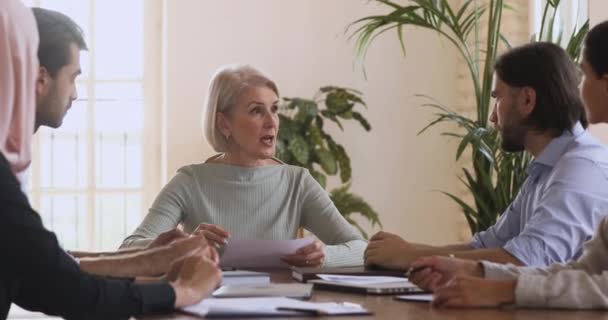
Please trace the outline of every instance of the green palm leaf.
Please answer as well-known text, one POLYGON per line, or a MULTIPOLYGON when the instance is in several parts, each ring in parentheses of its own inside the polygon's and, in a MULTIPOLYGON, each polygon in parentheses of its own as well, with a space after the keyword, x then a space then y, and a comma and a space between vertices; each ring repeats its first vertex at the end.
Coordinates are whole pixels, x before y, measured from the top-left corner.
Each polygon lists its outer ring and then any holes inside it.
MULTIPOLYGON (((426 100, 422 106, 436 111, 432 120, 417 133, 421 134, 441 123, 449 123, 457 125, 458 131, 441 133, 441 135, 457 140, 456 159, 460 159, 465 152, 469 152, 472 160, 471 168, 463 168, 464 177, 459 179, 473 197, 473 203, 470 204, 451 193, 442 192, 459 205, 467 221, 472 232, 481 231, 494 223, 498 217, 514 199, 527 176, 527 166, 531 160, 531 156, 528 152, 516 153, 506 153, 500 149, 501 142, 498 134, 488 123, 494 62, 497 58, 499 43, 510 49, 511 45, 501 31, 503 9, 514 10, 500 0, 490 0, 480 6, 476 0, 466 0, 457 8, 448 0, 410 0, 406 6, 393 1, 373 0, 387 7, 387 14, 367 16, 357 20, 348 26, 355 43, 357 57, 363 62, 368 49, 377 36, 391 30, 395 29, 402 50, 405 55, 407 42, 403 30, 407 27, 430 29, 453 44, 465 61, 472 80, 471 88, 475 95, 476 118, 472 118, 454 111, 433 98, 423 95, 416 95, 426 100), (481 29, 487 29, 486 39, 483 45, 479 39, 481 29), (480 23, 482 16, 486 18, 484 27, 480 23)), ((548 0, 544 9, 541 27, 538 39, 560 40, 563 35, 553 36, 556 13, 560 4, 560 0, 548 0)), ((565 48, 573 59, 578 59, 583 40, 589 29, 588 22, 573 30, 565 48)))

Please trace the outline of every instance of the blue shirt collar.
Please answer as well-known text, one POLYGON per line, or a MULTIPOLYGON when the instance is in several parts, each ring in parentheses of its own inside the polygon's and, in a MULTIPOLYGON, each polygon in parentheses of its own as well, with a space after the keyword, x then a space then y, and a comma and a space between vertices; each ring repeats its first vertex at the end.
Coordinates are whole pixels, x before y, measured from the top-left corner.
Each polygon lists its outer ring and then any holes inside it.
POLYGON ((553 167, 561 157, 565 153, 567 148, 572 141, 585 132, 585 130, 579 121, 572 128, 571 130, 567 130, 558 137, 554 138, 543 150, 539 156, 535 159, 534 159, 533 163, 539 163, 548 166, 553 167))

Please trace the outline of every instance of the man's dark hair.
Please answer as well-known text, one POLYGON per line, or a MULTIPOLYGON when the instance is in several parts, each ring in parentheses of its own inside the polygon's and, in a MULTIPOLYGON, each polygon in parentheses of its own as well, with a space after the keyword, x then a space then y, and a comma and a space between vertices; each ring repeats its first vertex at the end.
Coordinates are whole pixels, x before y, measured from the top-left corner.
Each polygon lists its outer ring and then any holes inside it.
POLYGON ((36 21, 40 38, 38 51, 38 55, 40 66, 46 68, 51 77, 55 77, 58 71, 70 62, 70 46, 73 42, 81 50, 88 50, 86 43, 84 39, 82 29, 69 17, 59 12, 51 10, 36 7, 32 8, 36 21))
POLYGON ((553 131, 555 136, 561 135, 563 131, 570 130, 579 120, 585 128, 588 124, 578 89, 579 77, 576 66, 565 50, 557 45, 546 42, 536 42, 512 49, 499 57, 494 66, 496 74, 501 80, 511 87, 521 88, 530 87, 536 91, 536 104, 526 123, 532 128, 541 131, 553 131))
POLYGON ((604 21, 591 29, 586 36, 584 54, 586 60, 589 64, 596 75, 600 77, 608 73, 608 21, 604 21))

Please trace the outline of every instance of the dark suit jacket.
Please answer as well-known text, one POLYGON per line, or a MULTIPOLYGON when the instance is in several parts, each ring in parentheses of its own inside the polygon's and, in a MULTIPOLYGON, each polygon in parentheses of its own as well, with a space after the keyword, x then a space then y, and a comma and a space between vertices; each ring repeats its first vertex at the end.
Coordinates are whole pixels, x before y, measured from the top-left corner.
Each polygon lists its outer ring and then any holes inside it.
POLYGON ((11 302, 29 310, 37 311, 70 319, 119 319, 150 312, 160 312, 172 310, 175 300, 175 294, 171 286, 166 283, 144 284, 137 284, 128 279, 105 278, 82 272, 76 262, 60 247, 54 234, 43 227, 40 217, 31 207, 18 182, 13 174, 5 157, 0 152, 0 319, 6 318, 11 302))

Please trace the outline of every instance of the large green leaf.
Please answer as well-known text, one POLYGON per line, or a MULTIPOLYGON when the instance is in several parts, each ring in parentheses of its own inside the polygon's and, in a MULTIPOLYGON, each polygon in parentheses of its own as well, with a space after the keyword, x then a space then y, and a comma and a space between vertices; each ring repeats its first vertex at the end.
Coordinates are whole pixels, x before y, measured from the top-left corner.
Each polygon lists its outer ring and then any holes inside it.
POLYGON ((299 134, 298 125, 290 118, 284 115, 280 114, 279 115, 279 121, 280 125, 279 127, 278 138, 280 139, 290 141, 295 135, 299 134))
POLYGON ((308 134, 309 138, 312 143, 312 144, 317 146, 322 147, 325 145, 325 141, 323 135, 322 130, 318 125, 316 121, 311 123, 310 124, 308 128, 308 134))
POLYGON ((348 217, 353 214, 359 214, 366 218, 370 223, 372 227, 376 225, 382 227, 379 217, 376 211, 372 209, 370 205, 358 195, 349 192, 350 184, 346 184, 338 188, 334 189, 330 192, 330 197, 342 215, 348 217))
POLYGON ((300 136, 295 136, 288 142, 288 149, 299 164, 305 166, 309 163, 310 153, 309 147, 304 138, 300 136))
POLYGON ((350 181, 352 173, 351 163, 350 158, 346 152, 342 145, 337 144, 332 141, 329 145, 334 155, 337 160, 340 170, 340 178, 343 184, 350 181))
POLYGON ((335 114, 327 110, 322 110, 321 113, 321 115, 337 124, 339 128, 343 131, 344 129, 341 122, 340 121, 336 116, 335 114))
POLYGON ((315 153, 318 159, 322 169, 328 174, 330 175, 334 175, 337 173, 338 167, 336 160, 334 157, 333 153, 326 149, 321 148, 317 148, 316 150, 315 148, 315 153))
POLYGON ((354 106, 354 103, 351 103, 349 99, 349 94, 344 90, 337 90, 328 93, 325 102, 329 111, 335 115, 338 115, 345 112, 351 111, 354 106))
POLYGON ((358 112, 352 112, 352 117, 357 120, 366 131, 370 131, 371 130, 371 126, 370 124, 364 116, 358 112))
POLYGON ((305 127, 315 118, 318 112, 318 108, 315 102, 309 101, 311 102, 299 106, 299 109, 294 119, 295 122, 300 124, 305 127))

